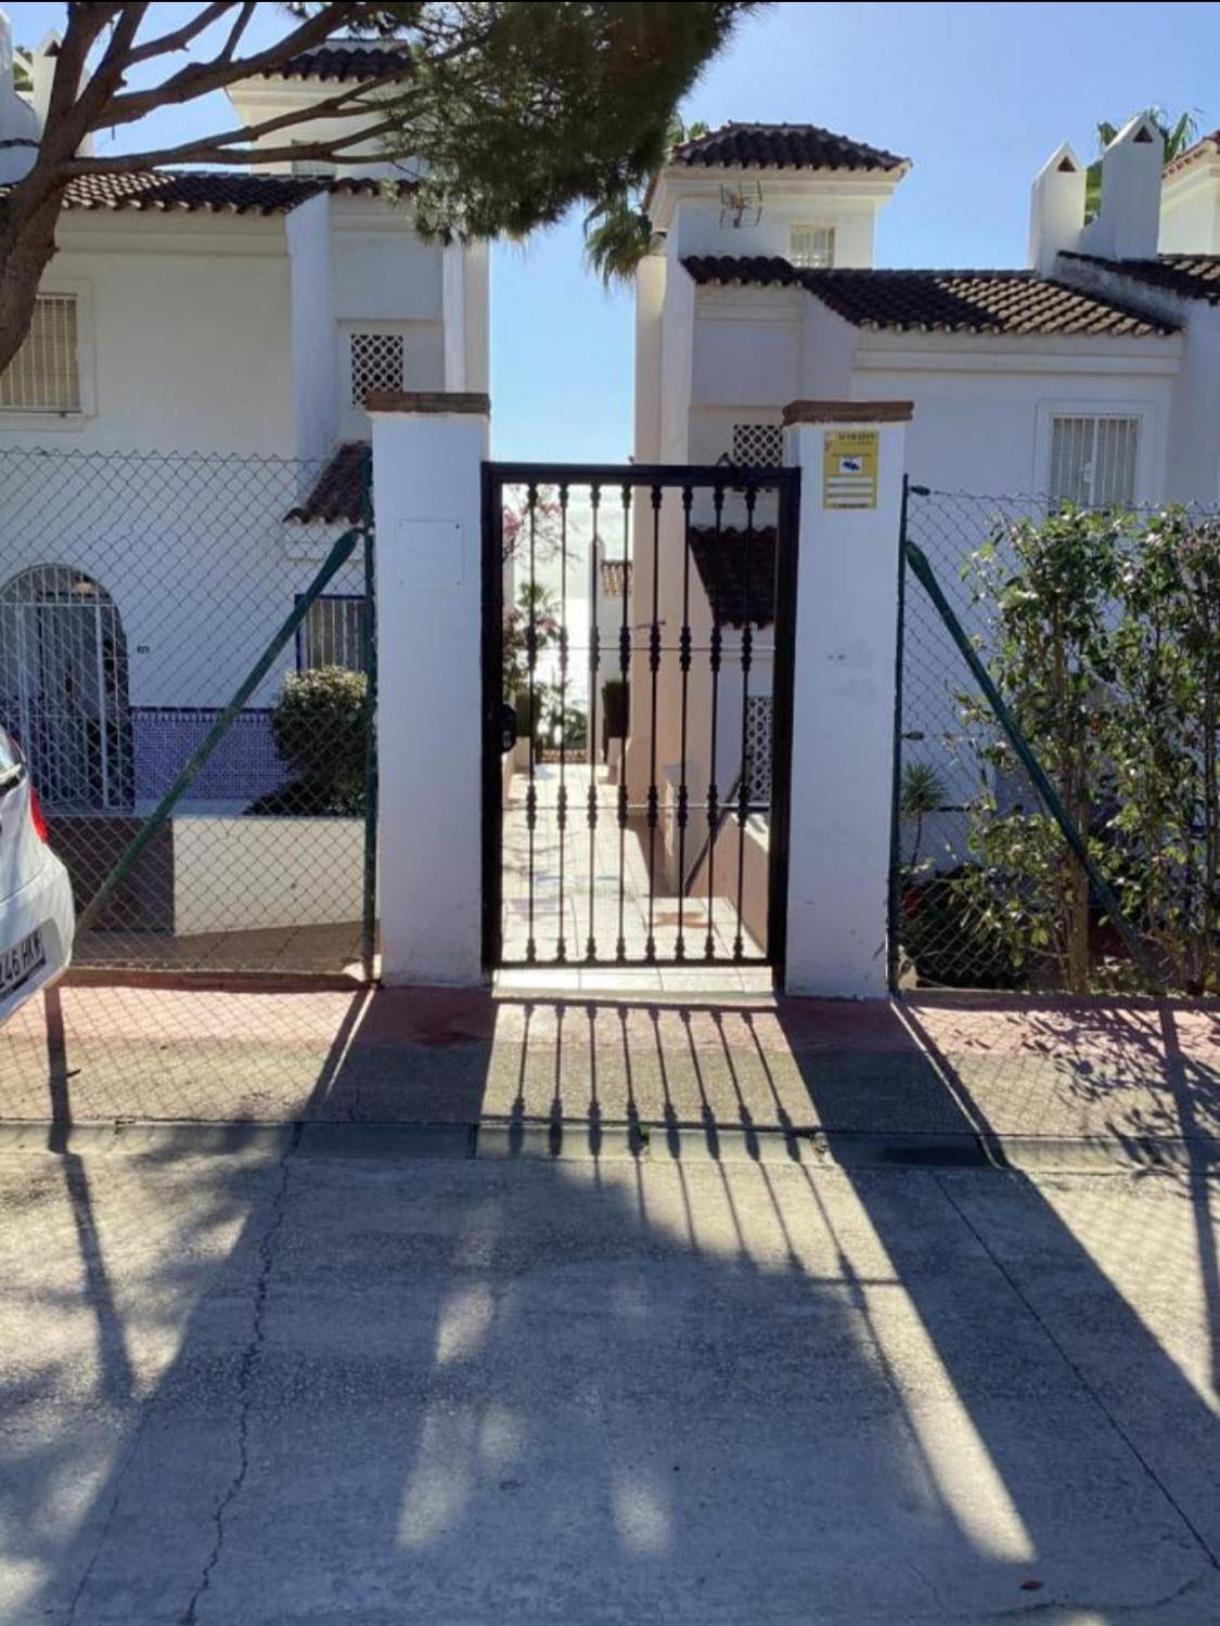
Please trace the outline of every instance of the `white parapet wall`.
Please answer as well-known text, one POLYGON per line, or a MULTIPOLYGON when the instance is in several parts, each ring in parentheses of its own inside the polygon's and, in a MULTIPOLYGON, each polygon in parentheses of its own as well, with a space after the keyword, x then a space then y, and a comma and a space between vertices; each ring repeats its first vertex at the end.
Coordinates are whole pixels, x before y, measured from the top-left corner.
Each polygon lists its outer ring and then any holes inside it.
POLYGON ((176 936, 308 926, 357 921, 361 918, 364 826, 360 818, 220 817, 191 816, 173 820, 174 886, 174 927, 176 936))

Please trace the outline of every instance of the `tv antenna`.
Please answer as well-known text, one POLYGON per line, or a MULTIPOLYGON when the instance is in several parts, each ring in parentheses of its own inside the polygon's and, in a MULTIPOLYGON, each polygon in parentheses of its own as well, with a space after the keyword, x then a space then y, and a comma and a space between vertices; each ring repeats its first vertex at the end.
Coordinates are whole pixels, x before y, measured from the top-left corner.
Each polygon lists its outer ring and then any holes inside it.
POLYGON ((755 226, 760 222, 763 210, 763 194, 760 181, 755 180, 753 192, 722 184, 720 189, 721 203, 719 222, 721 229, 730 224, 736 230, 744 225, 755 226))

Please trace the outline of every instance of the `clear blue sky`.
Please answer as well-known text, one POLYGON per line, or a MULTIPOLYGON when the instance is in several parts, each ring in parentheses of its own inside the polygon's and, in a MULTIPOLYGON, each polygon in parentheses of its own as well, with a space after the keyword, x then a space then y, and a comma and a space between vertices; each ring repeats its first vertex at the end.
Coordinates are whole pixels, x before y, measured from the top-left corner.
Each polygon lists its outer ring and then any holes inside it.
MULTIPOLYGON (((1220 125, 1220 6, 1210 4, 862 4, 786 3, 748 17, 729 49, 711 65, 682 112, 715 125, 730 119, 814 122, 909 156, 915 166, 880 219, 878 265, 1007 266, 1024 264, 1029 182, 1052 149, 1067 138, 1084 158, 1093 157, 1095 124, 1104 117, 1118 122, 1147 104, 1197 112, 1203 131, 1220 125)), ((573 218, 521 247, 499 244, 492 255, 493 441, 497 457, 622 459, 631 451, 632 305, 629 293, 606 294, 582 266, 579 218, 573 218)), ((60 4, 10 3, 17 40, 33 44, 64 15, 60 4)), ((158 132, 180 138, 201 126, 199 109, 174 112, 158 132)), ((264 5, 259 25, 275 26, 274 7, 264 5)), ((160 4, 153 13, 183 9, 160 4)))

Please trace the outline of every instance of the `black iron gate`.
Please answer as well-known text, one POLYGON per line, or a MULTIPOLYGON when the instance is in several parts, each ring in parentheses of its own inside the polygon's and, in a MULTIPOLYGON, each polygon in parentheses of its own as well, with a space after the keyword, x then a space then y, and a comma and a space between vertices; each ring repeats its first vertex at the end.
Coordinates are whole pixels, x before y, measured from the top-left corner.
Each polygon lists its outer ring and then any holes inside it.
POLYGON ((781 976, 786 907, 799 471, 772 467, 488 463, 484 465, 484 956, 487 966, 770 964, 781 976))

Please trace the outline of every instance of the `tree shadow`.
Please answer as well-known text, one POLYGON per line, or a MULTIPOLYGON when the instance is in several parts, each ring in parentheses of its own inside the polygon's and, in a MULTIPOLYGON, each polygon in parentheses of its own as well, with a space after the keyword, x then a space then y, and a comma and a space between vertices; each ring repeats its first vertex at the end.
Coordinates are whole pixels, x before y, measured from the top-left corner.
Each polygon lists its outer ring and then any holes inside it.
MULTIPOLYGON (((29 1352, 21 1379, 3 1379, 5 1411, 20 1418, 36 1393, 48 1404, 6 1456, 7 1563, 25 1580, 7 1619, 90 1622, 523 1621, 978 1621, 994 1618, 1199 1621, 1217 1606, 1216 1416, 1036 1183, 1014 1173, 864 1168, 850 1094, 868 1086, 868 1054, 849 1060, 799 1002, 722 1011, 650 1001, 527 1001, 492 1009, 454 1002, 416 1019, 411 1064, 434 1042, 440 1064, 418 1098, 484 1118, 492 1160, 366 1159, 310 1150, 299 1134, 279 1157, 182 1158, 164 1150, 125 1162, 88 1201, 87 1313, 120 1337, 96 1335, 92 1388, 61 1404, 62 1354, 29 1352), (158 1259, 127 1297, 146 1308, 125 1327, 106 1268, 156 1212, 158 1259), (165 1305, 176 1352, 150 1339, 147 1307, 165 1305), (799 1081, 822 1127, 813 1138, 796 1108, 799 1081), (815 1141, 843 1151, 840 1169, 818 1166, 815 1141), (82 1487, 69 1517, 60 1505, 74 1476, 82 1487)), ((359 1121, 403 1097, 402 1011, 353 1005, 309 1093, 309 1111, 332 1122, 359 1121)), ((945 1054, 890 1013, 880 1037, 903 1089, 928 1096, 919 1110, 986 1147, 997 1138, 945 1054)), ((74 1312, 31 1261, 17 1285, 44 1314, 74 1312)), ((53 1060, 58 1121, 71 1123, 67 1066, 53 1060)))

